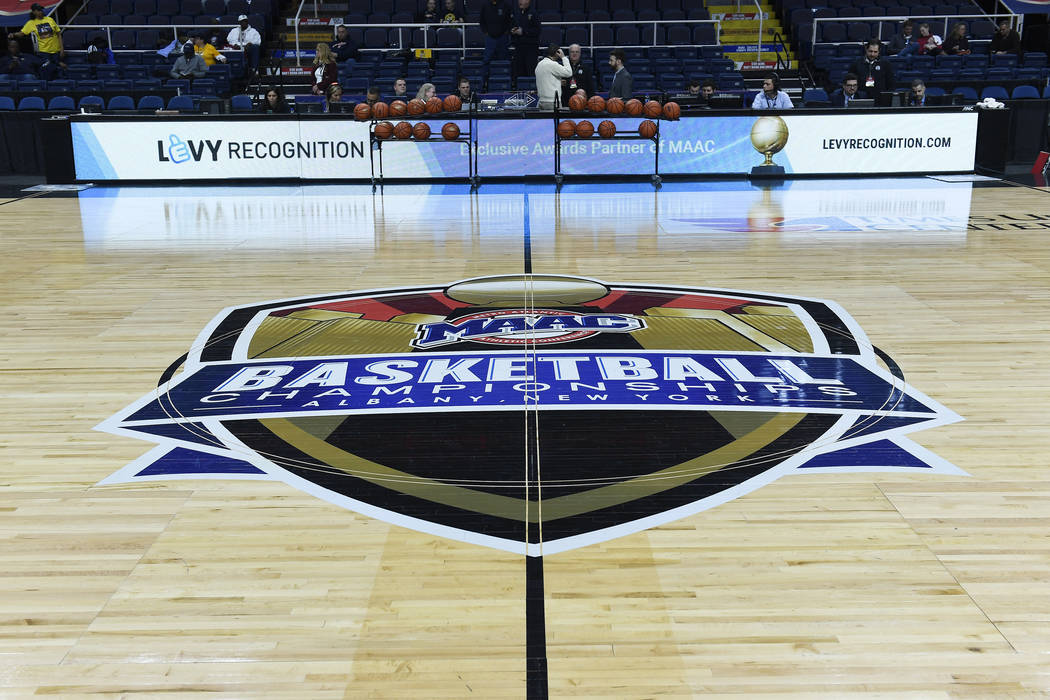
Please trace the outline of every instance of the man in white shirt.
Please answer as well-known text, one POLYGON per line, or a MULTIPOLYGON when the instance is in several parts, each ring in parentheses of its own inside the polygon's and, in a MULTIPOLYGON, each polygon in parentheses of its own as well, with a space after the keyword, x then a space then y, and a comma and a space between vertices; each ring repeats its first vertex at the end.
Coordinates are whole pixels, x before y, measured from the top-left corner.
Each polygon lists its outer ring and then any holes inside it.
POLYGON ((561 48, 552 44, 548 49, 545 57, 538 62, 535 69, 536 85, 539 104, 539 108, 543 110, 552 110, 556 100, 560 100, 562 83, 562 79, 572 77, 572 70, 569 60, 561 48))
POLYGON ((779 89, 780 80, 776 73, 771 73, 763 80, 763 91, 756 95, 752 105, 752 109, 770 110, 793 109, 793 104, 789 96, 784 92, 779 89))
POLYGON ((230 47, 244 51, 247 67, 249 74, 254 73, 258 67, 261 43, 261 37, 258 31, 250 26, 247 15, 238 16, 239 27, 232 28, 227 37, 227 43, 230 47))

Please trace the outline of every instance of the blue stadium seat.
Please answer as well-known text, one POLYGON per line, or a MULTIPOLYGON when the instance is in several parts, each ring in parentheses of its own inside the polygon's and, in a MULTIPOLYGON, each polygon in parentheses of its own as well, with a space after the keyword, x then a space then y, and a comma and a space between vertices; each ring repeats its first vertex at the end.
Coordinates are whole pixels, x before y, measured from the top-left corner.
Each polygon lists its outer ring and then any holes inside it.
POLYGON ((48 103, 47 108, 50 111, 75 111, 75 104, 72 98, 64 95, 51 98, 48 103))
POLYGON ((1042 98, 1046 99, 1050 99, 1050 85, 1047 85, 1044 89, 1042 94, 1042 98))
POLYGON ((1000 55, 996 54, 989 57, 990 66, 996 67, 1014 68, 1018 63, 1018 57, 1014 54, 1004 54, 1000 55))
POLYGON ((974 88, 965 86, 960 86, 952 89, 952 94, 960 95, 964 101, 973 102, 978 101, 978 94, 974 88))
POLYGON ((803 101, 806 106, 825 106, 830 104, 830 99, 826 91, 818 88, 819 89, 805 89, 803 96, 803 101))
POLYGON ((18 111, 33 110, 45 110, 45 103, 42 97, 36 96, 27 96, 20 99, 17 107, 18 111))
POLYGON ((1025 52, 1023 60, 1024 67, 1043 68, 1047 66, 1048 58, 1045 52, 1025 52))
POLYGON ((253 108, 252 99, 247 95, 240 94, 232 96, 231 103, 232 112, 239 113, 252 112, 253 108))
POLYGON ((142 110, 156 110, 164 108, 164 103, 162 97, 155 95, 147 95, 140 98, 137 105, 137 109, 142 110))
POLYGON ((1009 99, 1009 94, 1004 87, 998 86, 989 86, 982 89, 980 96, 982 100, 989 97, 999 100, 1009 99))
POLYGON ((75 81, 71 80, 59 79, 61 80, 53 80, 48 82, 48 91, 53 92, 62 93, 71 92, 75 89, 76 85, 75 81))
POLYGON ((124 95, 119 95, 111 98, 107 104, 106 109, 111 111, 116 110, 131 110, 135 109, 135 104, 132 97, 124 95))
POLYGON ((102 108, 104 104, 102 97, 94 95, 89 95, 81 98, 78 102, 78 108, 82 108, 86 106, 95 106, 102 108))
POLYGON ((15 104, 11 97, 5 96, 0 96, 0 111, 10 111, 15 110, 15 104))
POLYGON ((178 95, 173 97, 168 101, 167 108, 168 110, 189 111, 194 111, 194 106, 192 98, 187 95, 178 95))
POLYGON ((1037 99, 1040 97, 1039 92, 1036 88, 1030 85, 1022 85, 1014 88, 1011 94, 1011 99, 1037 99))

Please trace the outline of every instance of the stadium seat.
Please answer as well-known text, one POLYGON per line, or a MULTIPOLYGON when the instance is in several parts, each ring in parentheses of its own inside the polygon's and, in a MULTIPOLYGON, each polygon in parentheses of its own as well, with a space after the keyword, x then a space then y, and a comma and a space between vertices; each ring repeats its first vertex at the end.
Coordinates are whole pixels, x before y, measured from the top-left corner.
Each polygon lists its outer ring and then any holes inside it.
POLYGON ((75 111, 75 104, 72 98, 64 95, 60 95, 50 99, 47 105, 47 109, 50 111, 75 111))
POLYGON ((95 106, 102 108, 104 103, 102 97, 94 95, 87 95, 79 99, 77 106, 82 109, 87 106, 95 106))
POLYGON ((0 111, 10 111, 15 110, 15 104, 12 98, 5 96, 0 96, 0 111))
POLYGON ((36 96, 27 96, 20 99, 17 107, 18 111, 33 110, 45 110, 45 103, 42 97, 36 96))
POLYGON ((952 93, 960 96, 964 101, 973 102, 978 101, 978 95, 975 89, 967 86, 960 86, 953 89, 952 93))
POLYGON ((142 110, 158 110, 164 108, 164 103, 162 97, 155 95, 147 95, 140 98, 137 104, 137 109, 142 110))
POLYGON ((253 112, 253 106, 251 98, 247 95, 241 94, 232 96, 231 103, 232 112, 237 113, 253 112))
POLYGON ((825 90, 817 88, 818 89, 805 89, 803 96, 803 101, 806 106, 825 106, 830 105, 830 98, 825 90))
POLYGON ((189 111, 194 111, 193 99, 187 95, 178 95, 173 97, 168 101, 167 108, 168 110, 189 111))
POLYGON ((111 98, 108 103, 106 109, 111 111, 118 110, 131 110, 135 109, 135 105, 134 100, 129 96, 123 95, 119 95, 111 98))
POLYGON ((989 86, 982 89, 980 96, 982 100, 990 97, 999 100, 1009 99, 1009 94, 1006 89, 1000 86, 989 86))
POLYGON ((1035 87, 1028 85, 1021 85, 1014 88, 1011 94, 1011 99, 1037 99, 1040 97, 1039 92, 1035 87))

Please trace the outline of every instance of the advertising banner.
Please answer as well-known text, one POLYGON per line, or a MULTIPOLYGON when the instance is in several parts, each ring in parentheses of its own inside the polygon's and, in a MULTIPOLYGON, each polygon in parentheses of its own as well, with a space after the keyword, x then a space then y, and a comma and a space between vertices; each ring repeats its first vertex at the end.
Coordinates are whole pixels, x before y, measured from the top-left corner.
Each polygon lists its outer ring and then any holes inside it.
MULTIPOLYGON (((687 118, 660 122, 659 172, 663 174, 848 174, 966 172, 973 170, 978 116, 975 112, 912 112, 903 113, 749 114, 687 118)), ((367 123, 345 120, 158 120, 124 121, 103 119, 71 122, 76 175, 79 180, 304 179, 367 180, 379 172, 379 153, 371 154, 367 123)), ((554 174, 554 119, 478 119, 478 173, 482 178, 554 174)), ((570 175, 647 174, 655 172, 657 143, 646 139, 568 139, 561 143, 561 172, 570 175)), ((386 178, 432 179, 468 176, 470 147, 466 142, 388 141, 382 145, 382 175, 386 178)), ((611 118, 620 135, 637 135, 639 118, 611 118)), ((464 133, 470 128, 467 119, 452 119, 464 133)), ((431 128, 437 132, 443 122, 431 119, 431 128)))

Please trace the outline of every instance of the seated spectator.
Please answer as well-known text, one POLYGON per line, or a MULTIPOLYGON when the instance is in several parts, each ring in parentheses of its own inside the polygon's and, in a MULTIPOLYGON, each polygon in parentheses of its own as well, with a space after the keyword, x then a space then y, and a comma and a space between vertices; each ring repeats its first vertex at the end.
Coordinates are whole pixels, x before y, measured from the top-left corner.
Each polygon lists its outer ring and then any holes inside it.
POLYGON ((427 24, 440 23, 440 14, 437 0, 427 0, 424 9, 416 15, 416 21, 422 23, 427 24))
POLYGON ((183 47, 182 54, 176 61, 169 74, 171 78, 182 79, 191 79, 203 77, 207 74, 207 68, 202 57, 196 54, 194 48, 190 43, 183 47))
POLYGON ((913 33, 913 22, 907 19, 902 25, 900 33, 896 34, 891 41, 888 48, 889 55, 907 55, 915 52, 918 48, 913 33))
POLYGON ((848 107, 850 102, 858 97, 859 85, 859 81, 858 76, 852 73, 847 73, 843 79, 841 89, 832 94, 830 99, 832 107, 848 107))
POLYGON ((343 92, 340 84, 337 82, 328 86, 326 94, 325 112, 335 112, 340 110, 332 107, 342 101, 343 92))
POLYGON ((380 101, 381 97, 379 87, 372 86, 367 89, 366 95, 366 103, 370 106, 380 101))
POLYGON ((428 82, 421 85, 417 93, 415 98, 425 102, 430 99, 436 96, 436 89, 434 85, 428 82))
POLYGON ((65 51, 61 36, 61 30, 55 20, 46 16, 42 5, 35 3, 31 6, 30 17, 19 32, 7 34, 9 39, 32 36, 36 45, 36 55, 40 62, 39 74, 42 78, 50 80, 57 74, 59 69, 63 70, 67 68, 65 61, 65 51))
POLYGON ((314 61, 314 83, 311 89, 314 95, 324 95, 330 86, 338 80, 338 68, 333 54, 328 44, 319 42, 316 46, 316 53, 314 61))
POLYGON ((403 78, 397 78, 394 83, 394 88, 392 96, 395 99, 401 99, 406 101, 410 98, 407 92, 407 81, 403 78))
POLYGON ((201 56, 204 61, 206 66, 212 66, 218 63, 224 63, 228 60, 210 43, 208 43, 203 35, 197 34, 192 39, 195 53, 201 56))
POLYGON ((932 34, 928 23, 922 23, 919 27, 919 36, 917 40, 919 55, 925 55, 936 56, 942 52, 942 39, 938 35, 932 34))
POLYGON ((346 63, 351 66, 360 58, 360 53, 359 49, 350 38, 348 28, 341 24, 335 28, 335 40, 330 46, 335 56, 337 63, 343 64, 346 63))
POLYGON ((1011 27, 1009 19, 1001 19, 998 24, 998 28, 989 45, 989 51, 994 54, 1000 55, 1013 53, 1020 55, 1021 51, 1020 46, 1020 35, 1011 27))
POLYGON ((20 43, 12 38, 8 43, 8 52, 0 61, 0 74, 15 75, 31 75, 39 78, 40 61, 36 56, 22 53, 20 43))
POLYGON ((793 104, 787 94, 779 89, 780 81, 779 76, 775 73, 770 73, 763 81, 763 89, 755 97, 752 104, 752 109, 760 110, 789 109, 793 109, 793 104))
POLYGON ((470 80, 464 76, 460 76, 457 82, 457 90, 456 95, 460 98, 463 109, 467 109, 469 104, 477 100, 476 95, 473 91, 470 80))
POLYGON ((881 44, 876 38, 868 41, 865 47, 865 55, 851 66, 848 71, 858 77, 863 96, 872 99, 876 98, 880 92, 892 90, 894 85, 894 79, 892 69, 889 64, 882 63, 880 55, 881 51, 881 44))
POLYGON ((963 56, 971 53, 966 33, 967 29, 965 23, 959 22, 954 25, 951 33, 945 41, 943 45, 943 49, 946 54, 963 56))
POLYGON ((916 78, 911 83, 911 90, 906 101, 908 106, 922 107, 927 105, 926 88, 924 80, 916 78))
POLYGON ((105 64, 112 65, 116 64, 114 53, 109 48, 107 40, 104 36, 95 37, 87 47, 86 62, 90 64, 97 65, 105 64))
POLYGON ((258 31, 250 26, 247 15, 238 15, 239 26, 232 29, 227 36, 226 42, 232 49, 242 50, 245 54, 245 61, 249 74, 256 72, 258 68, 261 46, 261 37, 258 31))
POLYGON ((562 87, 561 104, 566 105, 572 96, 578 94, 586 99, 594 93, 593 77, 592 72, 583 62, 580 44, 571 44, 568 50, 569 63, 572 74, 569 78, 562 80, 562 87))
POLYGON ((266 114, 286 114, 291 111, 283 95, 277 88, 271 87, 266 92, 264 98, 257 107, 258 112, 266 114))
POLYGON ((715 92, 715 83, 709 79, 702 82, 698 79, 692 79, 687 85, 685 91, 672 95, 671 98, 684 106, 709 107, 710 98, 715 92))
POLYGON ((443 8, 440 14, 440 23, 462 23, 463 19, 460 12, 458 12, 456 5, 456 0, 444 0, 443 8))

